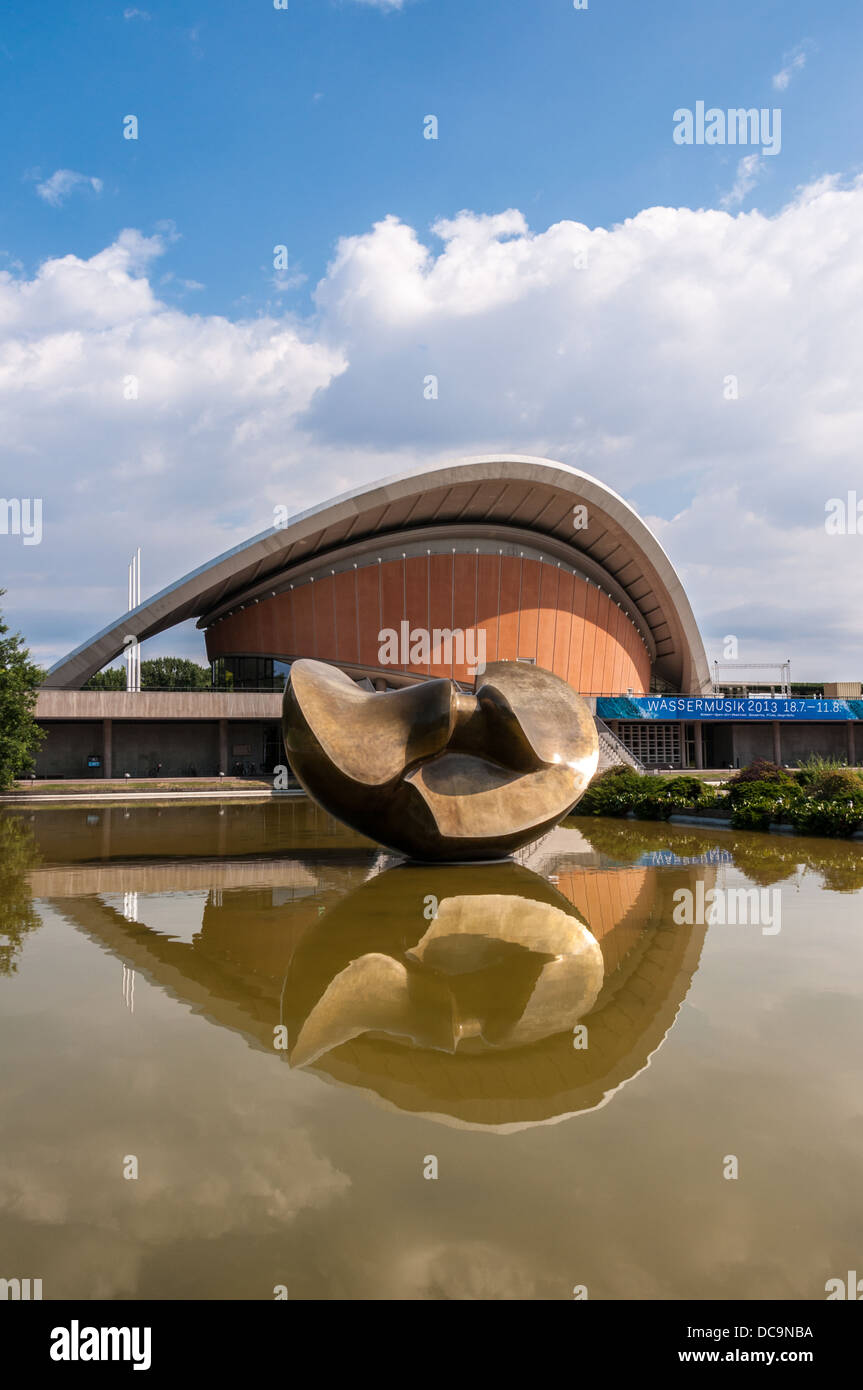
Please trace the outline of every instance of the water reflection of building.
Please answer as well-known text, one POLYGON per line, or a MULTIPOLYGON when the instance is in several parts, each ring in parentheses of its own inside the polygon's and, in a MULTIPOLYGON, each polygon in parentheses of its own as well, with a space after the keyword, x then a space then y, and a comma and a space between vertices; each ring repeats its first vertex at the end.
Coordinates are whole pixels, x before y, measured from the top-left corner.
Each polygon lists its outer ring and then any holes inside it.
POLYGON ((210 890, 196 931, 169 932, 147 924, 147 899, 141 891, 137 923, 123 917, 121 895, 146 872, 148 893, 173 892, 195 867, 186 863, 58 868, 38 871, 57 908, 126 966, 218 1025, 240 1032, 254 1046, 338 1084, 359 1088, 399 1108, 455 1123, 501 1130, 552 1121, 595 1107, 644 1068, 669 1031, 698 964, 704 929, 672 926, 672 893, 714 870, 688 865, 657 869, 644 865, 600 868, 600 857, 577 832, 558 832, 553 854, 537 846, 547 878, 520 864, 430 868, 405 867, 375 872, 381 861, 367 854, 200 864, 194 873, 208 873, 210 890), (267 887, 241 888, 236 876, 270 871, 267 887), (587 1027, 587 1048, 575 1048, 573 1029, 580 1022, 587 1027), (87 894, 87 875, 99 875, 101 896, 87 894), (274 1048, 274 1029, 286 1028, 286 1050, 274 1048))

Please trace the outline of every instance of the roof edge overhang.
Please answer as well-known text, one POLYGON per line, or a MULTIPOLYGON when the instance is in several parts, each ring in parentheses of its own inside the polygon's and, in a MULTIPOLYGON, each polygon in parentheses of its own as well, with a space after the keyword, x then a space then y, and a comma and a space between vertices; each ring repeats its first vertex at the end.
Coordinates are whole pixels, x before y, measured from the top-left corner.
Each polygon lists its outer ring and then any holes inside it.
MULTIPOLYGON (((403 473, 353 489, 297 515, 284 527, 275 526, 226 551, 189 573, 104 628, 51 667, 43 684, 48 688, 77 688, 121 653, 131 637, 141 642, 184 621, 221 610, 231 594, 240 595, 269 576, 305 564, 344 544, 326 537, 344 526, 360 535, 362 517, 390 509, 412 497, 460 486, 495 482, 533 485, 556 491, 575 504, 584 503, 626 536, 634 557, 646 567, 675 644, 677 683, 683 693, 701 693, 710 687, 710 674, 701 638, 684 589, 662 545, 625 499, 591 475, 569 465, 533 456, 486 454, 403 473)), ((572 543, 573 565, 587 553, 572 543)), ((428 523, 418 514, 413 524, 417 529, 428 523)), ((436 525, 447 526, 446 518, 436 518, 436 525)), ((537 540, 548 534, 537 529, 537 540)))

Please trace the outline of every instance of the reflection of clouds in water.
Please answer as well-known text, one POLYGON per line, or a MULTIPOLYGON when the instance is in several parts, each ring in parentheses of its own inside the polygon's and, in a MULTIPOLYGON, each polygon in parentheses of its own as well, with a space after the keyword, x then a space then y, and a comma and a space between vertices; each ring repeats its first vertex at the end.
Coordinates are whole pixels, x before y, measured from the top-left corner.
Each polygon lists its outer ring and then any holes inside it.
POLYGON ((387 1283, 389 1287, 379 1296, 412 1300, 529 1300, 561 1296, 561 1284, 545 1269, 541 1272, 514 1252, 492 1243, 475 1240, 452 1240, 413 1248, 395 1260, 387 1283))
MULTIPOLYGON (((84 1112, 80 1134, 68 1133, 60 1147, 55 1139, 7 1141, 0 1176, 0 1208, 12 1231, 22 1229, 21 1257, 29 1268, 38 1254, 38 1274, 46 1280, 46 1296, 114 1297, 135 1292, 141 1267, 152 1252, 178 1241, 271 1235, 308 1209, 320 1209, 347 1194, 352 1180, 315 1149, 307 1131, 288 1127, 274 1132, 271 1112, 245 1103, 219 1115, 217 1135, 202 1132, 185 1114, 149 1119, 144 1106, 133 1118, 104 1117, 101 1111, 84 1112), (136 1153, 140 1167, 138 1180, 124 1180, 121 1166, 126 1153, 136 1153), (90 1115, 99 1115, 98 1128, 89 1123, 90 1115)), ((20 1117, 7 1105, 9 1132, 29 1135, 33 1126, 25 1123, 29 1100, 20 1097, 20 1117)), ((165 1091, 160 1090, 153 1103, 165 1104, 165 1091)))
POLYGON ((147 1141, 127 1149, 138 1157, 140 1177, 129 1181, 122 1176, 122 1144, 115 1128, 70 1139, 59 1154, 53 1146, 28 1144, 19 1149, 7 1144, 0 1179, 0 1206, 20 1218, 44 1224, 85 1221, 105 1230, 124 1230, 147 1242, 181 1233, 185 1236, 219 1236, 236 1229, 270 1229, 274 1221, 289 1221, 305 1208, 321 1206, 348 1190, 351 1178, 337 1170, 328 1159, 316 1155, 305 1131, 287 1129, 276 1148, 265 1116, 260 1118, 258 1137, 245 1115, 236 1135, 227 1144, 222 1130, 218 1147, 192 1147, 184 1140, 182 1149, 150 1151, 147 1141))

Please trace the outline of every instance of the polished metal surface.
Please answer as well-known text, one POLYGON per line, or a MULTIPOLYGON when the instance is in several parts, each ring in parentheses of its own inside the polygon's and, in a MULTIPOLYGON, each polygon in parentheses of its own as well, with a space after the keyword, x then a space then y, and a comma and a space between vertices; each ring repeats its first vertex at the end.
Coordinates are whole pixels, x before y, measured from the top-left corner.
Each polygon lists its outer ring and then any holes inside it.
POLYGON ((292 1066, 308 1066, 354 1038, 375 1035, 454 1056, 520 1048, 566 1032, 595 1005, 605 978, 602 951, 583 919, 562 894, 520 865, 511 863, 424 868, 413 865, 387 871, 356 890, 327 914, 298 949, 284 992, 292 1066), (370 912, 375 934, 358 938, 356 912, 370 912), (435 888, 433 915, 423 914, 423 888, 435 888))
POLYGON ((501 858, 554 826, 578 802, 598 764, 598 740, 590 707, 566 682, 539 667, 505 662, 491 664, 476 678, 474 694, 464 694, 449 679, 434 680, 398 691, 366 693, 339 669, 310 659, 294 662, 282 702, 284 740, 291 767, 306 790, 321 806, 348 825, 393 850, 418 860, 457 861, 501 858))

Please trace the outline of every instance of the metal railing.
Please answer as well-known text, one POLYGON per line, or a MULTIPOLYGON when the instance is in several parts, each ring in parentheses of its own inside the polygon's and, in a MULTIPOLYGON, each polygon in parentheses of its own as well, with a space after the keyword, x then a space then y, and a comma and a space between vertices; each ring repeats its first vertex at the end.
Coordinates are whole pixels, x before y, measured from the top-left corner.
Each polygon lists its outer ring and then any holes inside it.
POLYGON ((594 718, 600 744, 600 756, 599 771, 616 763, 624 762, 640 773, 644 773, 646 767, 637 757, 597 714, 594 718), (607 755, 603 759, 603 752, 607 755))

